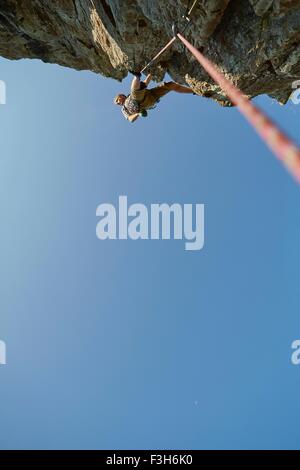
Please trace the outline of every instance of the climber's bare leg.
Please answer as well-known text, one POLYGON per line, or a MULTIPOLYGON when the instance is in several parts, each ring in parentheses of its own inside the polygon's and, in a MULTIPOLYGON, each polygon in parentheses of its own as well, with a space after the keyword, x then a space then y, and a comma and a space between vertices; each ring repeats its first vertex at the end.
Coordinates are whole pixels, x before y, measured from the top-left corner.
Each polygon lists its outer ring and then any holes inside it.
POLYGON ((181 85, 177 83, 173 82, 169 82, 168 85, 172 91, 174 91, 178 93, 190 94, 194 94, 194 92, 191 88, 184 86, 181 85))

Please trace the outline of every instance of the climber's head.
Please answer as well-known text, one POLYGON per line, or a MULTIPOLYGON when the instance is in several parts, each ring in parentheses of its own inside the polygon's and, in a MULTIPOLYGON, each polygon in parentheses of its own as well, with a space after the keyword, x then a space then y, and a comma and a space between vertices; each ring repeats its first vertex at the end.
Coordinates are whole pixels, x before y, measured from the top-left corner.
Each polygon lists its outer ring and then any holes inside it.
POLYGON ((114 104, 121 106, 123 106, 125 102, 126 98, 127 97, 123 94, 118 94, 114 99, 114 104))

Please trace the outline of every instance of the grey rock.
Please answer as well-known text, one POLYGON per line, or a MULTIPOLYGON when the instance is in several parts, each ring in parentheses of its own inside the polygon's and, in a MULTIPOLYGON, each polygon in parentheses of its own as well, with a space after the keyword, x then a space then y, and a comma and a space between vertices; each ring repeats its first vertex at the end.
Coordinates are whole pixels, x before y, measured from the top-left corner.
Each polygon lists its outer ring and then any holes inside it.
MULTIPOLYGON (((167 43, 172 34, 172 23, 176 24, 179 30, 183 30, 188 22, 183 18, 192 2, 187 0, 56 0, 2 0, 0 6, 0 55, 9 59, 34 58, 79 70, 89 70, 121 81, 131 69, 139 70, 167 43)), ((193 12, 185 33, 186 37, 221 69, 226 76, 241 88, 244 93, 251 98, 261 94, 268 94, 282 103, 286 102, 293 90, 292 85, 300 76, 300 0, 199 0, 193 12)), ((231 104, 220 88, 210 78, 178 40, 150 69, 156 80, 161 80, 167 72, 179 83, 188 83, 199 94, 215 100, 225 107, 231 104)))

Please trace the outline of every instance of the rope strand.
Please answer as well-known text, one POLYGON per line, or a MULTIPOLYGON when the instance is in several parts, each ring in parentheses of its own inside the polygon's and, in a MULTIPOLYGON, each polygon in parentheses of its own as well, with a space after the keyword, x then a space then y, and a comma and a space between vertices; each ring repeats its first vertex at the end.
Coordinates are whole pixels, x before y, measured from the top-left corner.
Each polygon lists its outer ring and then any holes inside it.
POLYGON ((149 61, 141 71, 141 73, 142 73, 158 59, 165 51, 171 47, 171 46, 177 39, 177 37, 175 35, 161 50, 151 61, 149 61))

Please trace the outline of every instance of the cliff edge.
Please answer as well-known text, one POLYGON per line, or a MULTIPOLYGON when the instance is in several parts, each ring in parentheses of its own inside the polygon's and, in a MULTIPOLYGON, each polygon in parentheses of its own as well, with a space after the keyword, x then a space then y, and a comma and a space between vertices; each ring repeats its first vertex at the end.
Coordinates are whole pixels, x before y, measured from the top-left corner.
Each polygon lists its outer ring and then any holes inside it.
MULTIPOLYGON (((87 70, 120 80, 125 77, 130 69, 139 70, 168 42, 172 34, 172 23, 177 24, 179 31, 185 27, 185 21, 182 17, 191 1, 185 0, 54 0, 2 0, 0 7, 0 55, 9 59, 34 58, 79 70, 87 70)), ((293 90, 292 85, 300 76, 300 0, 199 0, 192 16, 192 21, 186 32, 186 37, 209 58, 236 84, 250 97, 267 94, 285 104, 293 90)), ((150 69, 156 79, 161 80, 167 72, 176 81, 189 84, 198 94, 214 99, 226 107, 229 103, 219 87, 215 85, 187 50, 178 42, 150 69)))

